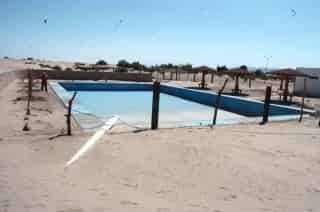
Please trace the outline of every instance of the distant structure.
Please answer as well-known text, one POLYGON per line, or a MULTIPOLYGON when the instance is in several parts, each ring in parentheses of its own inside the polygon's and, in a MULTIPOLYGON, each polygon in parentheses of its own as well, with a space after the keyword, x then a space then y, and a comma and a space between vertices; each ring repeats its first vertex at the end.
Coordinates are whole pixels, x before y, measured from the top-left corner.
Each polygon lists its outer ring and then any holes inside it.
MULTIPOLYGON (((319 78, 317 79, 307 79, 306 88, 306 95, 310 97, 320 97, 320 68, 311 68, 299 67, 296 69, 308 75, 314 76, 319 78)), ((297 77, 296 80, 294 87, 294 94, 298 95, 302 95, 303 94, 304 86, 304 78, 302 77, 297 77)))

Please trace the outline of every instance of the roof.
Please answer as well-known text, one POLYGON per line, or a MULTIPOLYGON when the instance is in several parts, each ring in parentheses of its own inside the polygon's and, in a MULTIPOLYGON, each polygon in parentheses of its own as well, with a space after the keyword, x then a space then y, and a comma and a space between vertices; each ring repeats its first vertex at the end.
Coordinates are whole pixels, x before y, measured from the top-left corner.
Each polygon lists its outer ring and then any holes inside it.
POLYGON ((215 70, 207 66, 201 66, 193 68, 193 71, 198 72, 204 72, 215 71, 215 70))
POLYGON ((108 69, 117 68, 117 66, 113 65, 76 65, 77 70, 78 69, 87 70, 104 70, 108 69))
POLYGON ((269 72, 267 74, 280 76, 281 77, 303 77, 314 78, 314 76, 310 75, 298 70, 289 68, 285 68, 287 69, 280 69, 269 72))
POLYGON ((232 68, 234 69, 230 69, 226 71, 223 71, 222 74, 233 75, 249 75, 253 73, 251 73, 247 70, 242 68, 232 68))

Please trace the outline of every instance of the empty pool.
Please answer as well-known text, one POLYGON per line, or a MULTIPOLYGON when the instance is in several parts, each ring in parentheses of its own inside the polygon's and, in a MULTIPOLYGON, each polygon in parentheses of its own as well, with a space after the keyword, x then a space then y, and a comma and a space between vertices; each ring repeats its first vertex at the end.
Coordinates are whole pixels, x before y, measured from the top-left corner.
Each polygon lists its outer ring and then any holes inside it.
MULTIPOLYGON (((82 109, 82 110, 93 114, 99 117, 109 117, 113 115, 117 115, 124 121, 132 125, 135 125, 141 127, 149 127, 151 121, 152 99, 152 92, 148 91, 104 91, 100 92, 94 91, 82 91, 77 93, 76 102, 82 109)), ((195 126, 206 125, 210 124, 212 120, 214 108, 165 94, 160 94, 159 119, 159 127, 195 126)), ((218 114, 217 124, 229 124, 234 123, 245 117, 226 111, 220 110, 218 114)))
MULTIPOLYGON (((149 128, 151 121, 152 99, 152 84, 148 83, 49 83, 59 98, 67 105, 67 101, 71 96, 74 90, 78 92, 73 107, 73 115, 82 127, 87 129, 97 127, 100 121, 117 114, 124 123, 140 127, 149 128)), ((159 121, 159 127, 164 128, 170 127, 197 126, 210 125, 212 121, 217 94, 211 92, 199 91, 166 85, 161 85, 160 90, 159 121)), ((218 113, 217 124, 232 124, 244 122, 260 121, 264 106, 262 102, 223 95, 221 98, 221 108, 218 113)), ((270 120, 285 120, 296 119, 300 111, 295 108, 276 105, 270 105, 270 120)))

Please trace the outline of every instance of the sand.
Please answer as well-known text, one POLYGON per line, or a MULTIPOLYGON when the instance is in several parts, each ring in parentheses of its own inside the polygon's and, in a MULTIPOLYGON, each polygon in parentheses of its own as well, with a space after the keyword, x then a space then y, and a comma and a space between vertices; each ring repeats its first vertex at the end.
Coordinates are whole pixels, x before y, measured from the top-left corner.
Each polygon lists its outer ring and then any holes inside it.
POLYGON ((49 89, 49 94, 38 91, 36 85, 34 94, 37 98, 32 102, 31 115, 25 120, 26 93, 25 89, 26 83, 17 80, 0 90, 1 119, 0 126, 0 211, 53 211, 57 212, 108 211, 155 211, 159 212, 176 211, 206 211, 210 212, 239 211, 276 211, 283 212, 320 211, 320 131, 315 118, 306 119, 301 123, 295 122, 271 123, 261 126, 255 124, 224 126, 218 126, 212 130, 208 128, 186 128, 151 131, 118 133, 116 127, 112 133, 105 135, 101 141, 78 161, 68 169, 64 169, 64 165, 92 134, 81 131, 76 124, 72 125, 74 136, 70 137, 64 136, 49 140, 53 136, 58 135, 65 126, 65 110, 49 89), (24 133, 21 129, 27 120, 32 130, 24 133))

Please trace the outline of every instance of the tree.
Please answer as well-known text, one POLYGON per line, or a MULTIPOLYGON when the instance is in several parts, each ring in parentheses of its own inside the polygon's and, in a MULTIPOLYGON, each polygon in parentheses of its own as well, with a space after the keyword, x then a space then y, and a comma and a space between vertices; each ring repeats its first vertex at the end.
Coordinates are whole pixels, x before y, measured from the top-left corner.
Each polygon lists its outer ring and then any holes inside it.
POLYGON ((185 65, 181 65, 180 68, 185 71, 191 71, 193 67, 191 64, 183 64, 185 65))
POLYGON ((137 70, 142 70, 143 69, 143 65, 139 64, 141 63, 137 61, 135 61, 131 63, 131 67, 137 70))
POLYGON ((127 61, 123 59, 121 60, 119 60, 117 65, 120 67, 129 68, 130 67, 130 63, 127 61))
POLYGON ((255 72, 255 75, 258 76, 263 76, 264 74, 264 73, 261 69, 257 69, 255 72))
POLYGON ((266 75, 265 74, 261 69, 257 69, 254 73, 255 73, 256 77, 262 79, 266 79, 266 75))
POLYGON ((170 63, 168 63, 167 68, 169 69, 173 69, 174 67, 174 65, 170 63))
POLYGON ((217 66, 217 72, 223 72, 228 70, 228 69, 225 65, 223 66, 217 66))
POLYGON ((108 65, 108 63, 104 60, 98 60, 96 63, 96 65, 108 65))
POLYGON ((247 71, 248 69, 246 65, 242 65, 241 64, 240 69, 243 70, 247 71))

